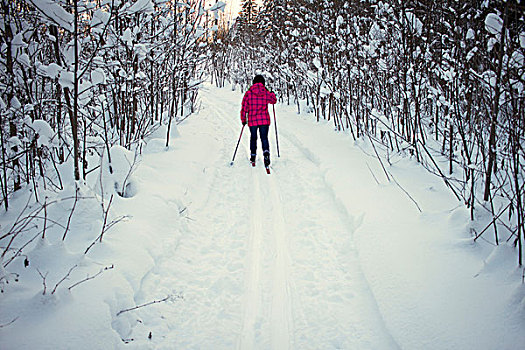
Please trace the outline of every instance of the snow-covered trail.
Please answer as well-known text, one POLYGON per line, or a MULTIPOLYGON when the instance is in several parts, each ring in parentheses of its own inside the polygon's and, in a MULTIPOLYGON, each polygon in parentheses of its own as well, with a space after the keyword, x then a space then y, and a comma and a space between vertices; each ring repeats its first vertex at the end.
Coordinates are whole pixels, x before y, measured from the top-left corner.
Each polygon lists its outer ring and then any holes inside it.
MULTIPOLYGON (((244 320, 238 348, 245 349, 262 348, 281 349, 304 348, 393 347, 388 334, 382 326, 377 308, 359 267, 351 239, 353 229, 352 219, 338 207, 330 187, 325 183, 318 163, 301 143, 289 133, 281 138, 281 147, 287 154, 281 158, 276 157, 275 145, 271 145, 274 163, 273 174, 267 177, 261 166, 262 160, 258 160, 259 168, 250 169, 252 185, 250 198, 241 195, 240 200, 251 201, 251 229, 247 257, 244 302, 243 306, 244 320)), ((234 94, 228 99, 228 92, 224 90, 222 94, 205 95, 204 101, 206 105, 213 106, 225 125, 229 125, 238 130, 238 95, 234 94)), ((235 166, 245 170, 249 151, 245 140, 244 152, 235 166)))
MULTIPOLYGON (((278 159, 272 143, 272 175, 266 175, 260 158, 255 169, 248 164, 248 133, 244 136, 234 166, 229 165, 240 127, 238 115, 239 93, 209 87, 202 95, 202 109, 191 121, 180 127, 181 138, 173 140, 172 151, 153 155, 145 160, 139 172, 155 170, 156 177, 177 182, 178 192, 162 186, 151 187, 147 181, 142 184, 143 203, 164 203, 176 215, 181 215, 178 236, 166 227, 165 234, 155 234, 165 242, 152 255, 155 262, 140 284, 135 302, 139 304, 173 293, 182 293, 183 300, 137 310, 140 321, 130 327, 129 334, 120 334, 124 338, 133 338, 137 347, 148 345, 154 348, 253 349, 344 349, 358 348, 395 349, 396 345, 384 324, 376 303, 361 269, 353 240, 354 218, 344 210, 326 181, 318 161, 305 144, 290 132, 283 132, 279 140, 283 155, 278 159), (152 332, 151 341, 143 335, 152 332)), ((133 213, 134 221, 159 222, 159 218, 139 208, 133 213)), ((271 142, 275 140, 272 127, 271 142)))
POLYGON ((520 281, 520 272, 513 269, 512 253, 504 246, 498 249, 472 244, 467 210, 457 202, 442 182, 408 158, 395 160, 387 169, 403 189, 387 180, 372 150, 363 140, 354 142, 348 134, 334 132, 327 122, 315 124, 311 115, 297 115, 293 106, 277 105, 281 158, 276 157, 274 127, 270 132, 272 175, 266 175, 260 155, 255 168, 249 165, 249 133, 246 129, 233 167, 230 162, 241 128, 239 115, 242 93, 206 85, 201 94, 201 110, 180 124, 172 138, 169 150, 164 149, 164 135, 149 141, 141 164, 133 176, 138 190, 134 198, 116 200, 115 211, 133 216, 131 220, 120 224, 105 239, 105 243, 134 258, 120 260, 117 267, 125 281, 114 281, 115 298, 107 301, 112 316, 124 309, 172 296, 170 300, 145 307, 113 317, 112 326, 122 340, 131 340, 124 348, 186 349, 512 349, 524 339, 522 328, 522 309, 508 307, 523 299, 522 289, 514 281, 520 281), (404 190, 408 191, 423 210, 421 214, 404 190))
MULTIPOLYGON (((127 217, 105 233, 102 244, 96 244, 86 257, 83 253, 86 243, 91 243, 102 224, 98 203, 86 201, 75 213, 76 220, 66 242, 50 233, 29 252, 30 268, 24 275, 32 281, 33 287, 13 285, 0 301, 0 347, 14 350, 31 348, 62 349, 382 349, 431 350, 454 349, 514 350, 525 343, 525 292, 522 282, 523 270, 516 267, 515 248, 511 243, 492 246, 488 240, 473 242, 472 229, 484 227, 483 219, 477 224, 469 221, 469 211, 456 199, 441 181, 408 156, 393 154, 385 168, 394 180, 388 180, 369 143, 361 138, 354 141, 348 132, 334 132, 332 121, 315 122, 311 113, 297 114, 294 106, 276 105, 281 157, 276 157, 274 130, 271 126, 272 175, 267 175, 259 157, 256 169, 248 163, 249 133, 246 129, 233 167, 229 165, 241 129, 239 115, 242 92, 205 85, 201 93, 202 108, 171 131, 170 148, 165 148, 165 127, 161 127, 146 143, 136 171, 129 177, 131 199, 114 195, 109 218, 127 217), (40 274, 39 267, 54 273, 48 280, 65 281, 67 270, 78 265, 78 272, 69 282, 83 280, 86 273, 93 278, 72 291, 61 287, 56 294, 42 295, 40 274), (112 266, 99 276, 92 271, 104 266, 112 266)), ((92 188, 97 187, 100 174, 92 173, 87 179, 92 188)), ((119 161, 132 163, 134 155, 129 155, 119 161)))

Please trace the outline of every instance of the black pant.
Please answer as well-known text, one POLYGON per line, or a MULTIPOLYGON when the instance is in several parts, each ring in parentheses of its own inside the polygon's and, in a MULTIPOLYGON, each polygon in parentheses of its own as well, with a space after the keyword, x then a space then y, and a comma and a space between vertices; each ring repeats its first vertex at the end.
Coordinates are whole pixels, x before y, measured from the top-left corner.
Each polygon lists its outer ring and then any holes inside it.
POLYGON ((269 143, 268 139, 269 125, 262 125, 258 126, 250 126, 250 131, 251 135, 250 142, 250 147, 251 153, 252 155, 256 155, 257 145, 257 130, 259 130, 262 145, 263 153, 269 153, 269 143))

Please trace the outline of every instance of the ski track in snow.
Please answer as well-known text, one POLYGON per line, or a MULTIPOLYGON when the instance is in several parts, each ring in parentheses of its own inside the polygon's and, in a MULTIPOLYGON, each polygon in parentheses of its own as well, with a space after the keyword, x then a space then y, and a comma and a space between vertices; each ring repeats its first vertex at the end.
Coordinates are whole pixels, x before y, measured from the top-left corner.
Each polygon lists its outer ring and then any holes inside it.
POLYGON ((272 217, 268 220, 273 222, 273 229, 275 249, 274 278, 274 284, 272 290, 273 299, 271 308, 272 312, 271 322, 273 327, 271 332, 272 336, 272 348, 276 349, 278 348, 289 349, 291 344, 291 339, 293 332, 293 324, 291 307, 290 282, 290 271, 291 261, 289 253, 288 236, 283 209, 281 203, 282 199, 278 196, 278 191, 274 176, 269 178, 270 185, 269 185, 272 208, 272 217))
MULTIPOLYGON (((202 93, 202 111, 179 129, 185 142, 199 142, 198 135, 209 139, 215 159, 202 170, 200 192, 190 185, 195 179, 179 179, 187 182, 189 189, 184 200, 188 207, 177 228, 166 230, 167 241, 158 252, 152 252, 154 266, 141 280, 135 299, 138 304, 172 293, 181 293, 185 299, 136 310, 138 321, 127 337, 134 339, 133 346, 159 349, 183 348, 220 349, 393 349, 398 348, 385 326, 373 296, 361 269, 353 241, 354 220, 341 206, 327 182, 316 158, 296 137, 283 131, 280 145, 287 155, 277 158, 272 130, 270 137, 272 156, 272 175, 265 174, 260 154, 255 169, 248 164, 248 128, 244 136, 233 167, 228 166, 240 128, 238 113, 239 95, 224 89, 222 93, 202 93), (146 339, 147 332, 152 332, 153 339, 146 339)), ((158 177, 173 177, 168 165, 160 167, 158 177)), ((175 153, 165 153, 158 159, 176 163, 175 153)), ((147 221, 156 219, 135 213, 134 220, 147 221)), ((164 199, 165 206, 173 206, 175 202, 164 199)), ((201 164, 201 159, 194 159, 195 164, 201 164)), ((177 139, 171 148, 177 148, 177 139)))

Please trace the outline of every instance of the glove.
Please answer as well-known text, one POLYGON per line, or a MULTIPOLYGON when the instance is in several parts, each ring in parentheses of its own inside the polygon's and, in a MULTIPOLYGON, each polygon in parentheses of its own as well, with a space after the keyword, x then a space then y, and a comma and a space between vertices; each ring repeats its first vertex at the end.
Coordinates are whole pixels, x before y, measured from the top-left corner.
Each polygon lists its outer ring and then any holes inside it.
POLYGON ((242 124, 244 126, 248 123, 245 121, 243 121, 242 124))

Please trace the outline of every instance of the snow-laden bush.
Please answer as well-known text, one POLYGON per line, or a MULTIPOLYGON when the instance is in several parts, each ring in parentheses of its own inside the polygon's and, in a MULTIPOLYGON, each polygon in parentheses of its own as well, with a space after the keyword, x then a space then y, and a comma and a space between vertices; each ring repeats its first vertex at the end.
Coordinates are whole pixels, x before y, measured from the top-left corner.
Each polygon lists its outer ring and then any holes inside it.
POLYGON ((133 181, 132 174, 137 165, 138 157, 138 153, 130 151, 121 146, 115 145, 110 148, 109 153, 105 152, 101 158, 100 175, 96 187, 98 192, 105 198, 110 198, 114 193, 121 197, 128 198, 133 197, 137 191, 136 185, 133 181))

